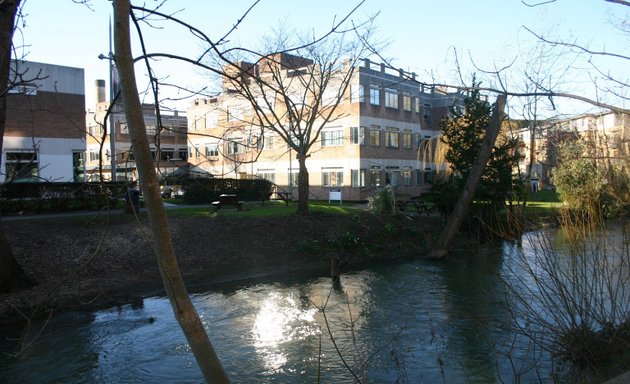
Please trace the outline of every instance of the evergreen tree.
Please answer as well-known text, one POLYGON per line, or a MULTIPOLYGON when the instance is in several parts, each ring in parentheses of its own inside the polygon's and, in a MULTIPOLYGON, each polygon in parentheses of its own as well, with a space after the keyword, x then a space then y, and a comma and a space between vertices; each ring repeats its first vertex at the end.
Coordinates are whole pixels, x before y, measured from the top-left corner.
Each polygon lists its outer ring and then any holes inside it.
MULTIPOLYGON (((464 99, 464 107, 456 106, 451 107, 450 115, 445 117, 441 123, 442 132, 441 141, 449 147, 445 157, 453 173, 447 181, 435 185, 433 190, 438 197, 438 205, 444 213, 449 213, 457 197, 462 190, 489 127, 493 110, 492 105, 482 98, 477 87, 480 85, 473 80, 473 86, 469 96, 464 99)), ((487 202, 493 205, 503 206, 514 188, 516 179, 513 171, 520 156, 518 152, 518 140, 504 133, 497 139, 475 195, 475 200, 487 202)))

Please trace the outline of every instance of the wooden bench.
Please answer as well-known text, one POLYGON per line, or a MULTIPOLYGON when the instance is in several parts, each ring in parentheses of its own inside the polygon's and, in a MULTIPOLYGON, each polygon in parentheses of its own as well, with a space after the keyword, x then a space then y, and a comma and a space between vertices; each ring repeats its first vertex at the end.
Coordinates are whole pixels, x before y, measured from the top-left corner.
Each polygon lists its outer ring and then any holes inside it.
POLYGON ((235 194, 223 194, 219 196, 219 200, 211 203, 213 208, 214 208, 214 212, 218 211, 222 206, 230 205, 235 207, 239 211, 241 211, 243 207, 244 201, 238 200, 238 196, 235 194))

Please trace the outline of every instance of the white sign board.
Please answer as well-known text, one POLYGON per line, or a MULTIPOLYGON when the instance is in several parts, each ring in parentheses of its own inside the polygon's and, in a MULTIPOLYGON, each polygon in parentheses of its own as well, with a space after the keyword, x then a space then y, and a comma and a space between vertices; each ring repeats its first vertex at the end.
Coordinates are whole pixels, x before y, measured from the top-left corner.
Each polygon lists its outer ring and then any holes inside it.
POLYGON ((342 202, 342 194, 341 189, 330 189, 329 192, 329 205, 332 199, 333 200, 338 200, 341 206, 342 202))

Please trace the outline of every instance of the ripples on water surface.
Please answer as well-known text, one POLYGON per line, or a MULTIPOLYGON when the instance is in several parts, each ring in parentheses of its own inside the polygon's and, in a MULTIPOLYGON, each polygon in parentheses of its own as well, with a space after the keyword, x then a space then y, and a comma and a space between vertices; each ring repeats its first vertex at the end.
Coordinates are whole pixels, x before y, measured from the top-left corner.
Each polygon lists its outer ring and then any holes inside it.
MULTIPOLYGON (((208 330, 211 339, 231 379, 238 383, 264 382, 293 383, 313 382, 336 383, 353 382, 354 375, 368 382, 448 383, 513 381, 515 372, 531 368, 520 359, 528 354, 528 342, 513 335, 506 327, 512 317, 504 306, 505 297, 500 288, 500 276, 507 258, 493 251, 480 256, 467 256, 442 263, 422 262, 400 262, 347 273, 334 285, 329 278, 277 278, 267 281, 253 281, 213 289, 193 296, 193 300, 208 330), (334 337, 339 354, 329 335, 329 329, 334 337), (340 354, 353 373, 344 366, 340 354), (324 306, 327 323, 322 312, 324 306)), ((116 308, 88 314, 67 314, 53 318, 29 350, 19 359, 0 357, 0 371, 6 383, 41 383, 52 382, 75 383, 195 383, 203 381, 166 298, 147 298, 141 306, 116 308)), ((3 339, 2 352, 11 351, 12 345, 3 339)), ((533 373, 521 373, 525 383, 533 373)))

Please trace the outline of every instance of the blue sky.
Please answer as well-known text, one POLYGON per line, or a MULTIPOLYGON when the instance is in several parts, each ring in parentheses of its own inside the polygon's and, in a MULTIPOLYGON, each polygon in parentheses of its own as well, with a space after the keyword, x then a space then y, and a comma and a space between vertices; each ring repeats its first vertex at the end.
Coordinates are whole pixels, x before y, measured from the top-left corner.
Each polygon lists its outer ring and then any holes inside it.
MULTIPOLYGON (((476 70, 471 65, 471 59, 483 68, 499 67, 511 62, 517 57, 524 58, 534 45, 534 39, 522 26, 567 40, 574 39, 595 49, 605 49, 622 53, 630 49, 628 36, 618 33, 609 23, 611 17, 626 18, 629 8, 598 0, 560 0, 536 7, 529 7, 519 0, 410 0, 388 1, 366 0, 353 18, 359 20, 378 12, 376 23, 379 38, 390 42, 382 53, 384 57, 391 58, 395 66, 417 73, 428 82, 432 73, 438 81, 455 82, 454 49, 461 55, 461 64, 466 76, 476 70)), ((93 103, 93 84, 95 79, 108 79, 107 63, 98 59, 98 54, 108 52, 108 25, 111 13, 111 3, 106 0, 90 0, 91 8, 66 0, 24 0, 25 25, 16 37, 18 45, 23 38, 28 60, 85 68, 87 104, 93 103)), ((281 24, 301 30, 323 31, 330 26, 335 17, 340 18, 359 2, 339 0, 296 1, 262 0, 251 12, 231 37, 231 43, 258 48, 261 36, 281 24)), ((179 11, 178 16, 215 38, 223 35, 253 2, 242 0, 221 1, 207 0, 168 0, 164 10, 179 11)), ((154 51, 197 54, 200 48, 184 31, 170 28, 154 32, 154 51)), ((189 85, 197 85, 205 80, 189 69, 170 64, 160 67, 161 75, 169 74, 169 81, 189 85)), ((628 77, 627 68, 610 63, 620 76, 628 77)), ((153 0, 145 0, 148 7, 159 3, 153 0)), ((579 92, 580 83, 576 80, 572 86, 579 92)), ((530 4, 543 0, 524 0, 530 4)))

